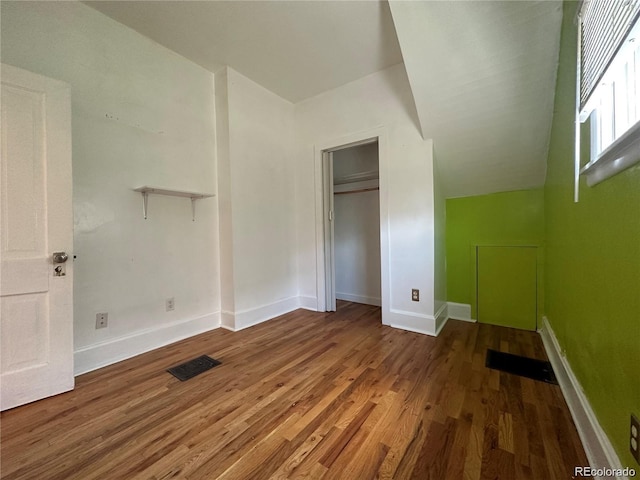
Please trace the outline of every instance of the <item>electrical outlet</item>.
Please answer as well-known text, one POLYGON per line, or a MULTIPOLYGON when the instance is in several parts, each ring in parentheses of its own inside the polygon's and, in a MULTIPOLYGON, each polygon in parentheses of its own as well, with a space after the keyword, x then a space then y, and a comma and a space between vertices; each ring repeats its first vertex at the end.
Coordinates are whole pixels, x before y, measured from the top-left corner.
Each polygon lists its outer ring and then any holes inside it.
POLYGON ((635 415, 631 414, 630 429, 630 450, 635 459, 640 465, 640 422, 635 415))
POLYGON ((166 299, 166 304, 165 304, 167 313, 169 311, 173 311, 175 308, 175 302, 174 297, 172 297, 166 299))
POLYGON ((419 289, 412 289, 412 301, 418 302, 419 300, 419 289))
POLYGON ((95 329, 106 328, 108 325, 108 313, 97 313, 96 316, 96 324, 95 329))

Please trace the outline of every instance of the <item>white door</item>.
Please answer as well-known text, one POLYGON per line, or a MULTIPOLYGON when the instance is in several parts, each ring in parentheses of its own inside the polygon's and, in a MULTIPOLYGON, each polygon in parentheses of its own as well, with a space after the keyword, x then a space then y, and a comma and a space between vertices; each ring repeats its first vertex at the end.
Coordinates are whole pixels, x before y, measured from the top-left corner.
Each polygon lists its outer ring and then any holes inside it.
POLYGON ((333 152, 324 152, 322 160, 323 166, 324 210, 325 254, 325 277, 326 285, 325 289, 326 297, 326 311, 337 311, 336 301, 335 278, 334 232, 334 197, 333 174, 333 152))
POLYGON ((58 264, 54 262, 54 252, 64 252, 71 257, 73 237, 71 156, 70 90, 67 84, 3 64, 0 71, 1 83, 0 286, 0 409, 3 410, 73 389, 73 305, 72 301, 73 261, 63 262, 65 255, 57 255, 58 264))

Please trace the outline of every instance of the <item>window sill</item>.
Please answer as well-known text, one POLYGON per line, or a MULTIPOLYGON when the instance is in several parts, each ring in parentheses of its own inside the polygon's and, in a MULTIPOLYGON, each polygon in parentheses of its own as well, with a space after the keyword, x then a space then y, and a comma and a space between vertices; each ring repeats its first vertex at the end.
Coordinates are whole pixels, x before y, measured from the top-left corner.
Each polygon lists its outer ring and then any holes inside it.
POLYGON ((580 170, 580 174, 586 176, 588 186, 593 186, 640 162, 640 122, 638 122, 598 156, 598 158, 588 163, 580 170))

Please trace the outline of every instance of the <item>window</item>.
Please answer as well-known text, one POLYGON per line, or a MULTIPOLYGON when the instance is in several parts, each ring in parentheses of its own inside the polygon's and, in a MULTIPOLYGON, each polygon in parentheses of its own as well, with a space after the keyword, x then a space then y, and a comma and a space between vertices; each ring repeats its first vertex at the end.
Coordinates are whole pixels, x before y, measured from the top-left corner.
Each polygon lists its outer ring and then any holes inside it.
POLYGON ((580 26, 579 79, 579 120, 583 122, 589 119, 591 124, 591 153, 589 162, 580 169, 578 152, 576 156, 577 172, 586 175, 588 185, 594 185, 640 161, 640 0, 588 0, 583 3, 579 13, 580 26))

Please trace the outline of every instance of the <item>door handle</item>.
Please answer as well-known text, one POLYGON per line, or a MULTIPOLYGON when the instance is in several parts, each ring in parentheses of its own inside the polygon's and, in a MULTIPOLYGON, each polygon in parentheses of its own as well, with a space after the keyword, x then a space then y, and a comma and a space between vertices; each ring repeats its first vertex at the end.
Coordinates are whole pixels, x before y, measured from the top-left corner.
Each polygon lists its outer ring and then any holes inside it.
POLYGON ((53 263, 58 264, 65 263, 68 259, 68 255, 64 252, 54 252, 53 255, 53 263))

